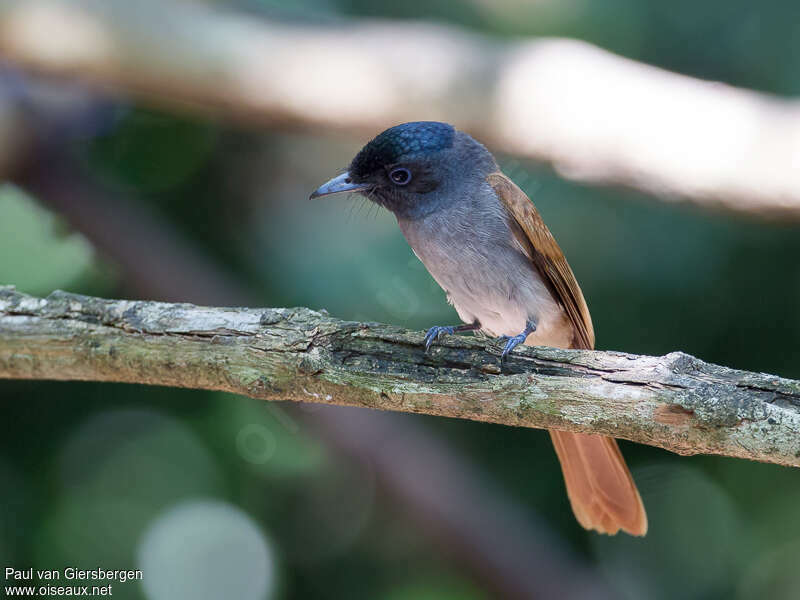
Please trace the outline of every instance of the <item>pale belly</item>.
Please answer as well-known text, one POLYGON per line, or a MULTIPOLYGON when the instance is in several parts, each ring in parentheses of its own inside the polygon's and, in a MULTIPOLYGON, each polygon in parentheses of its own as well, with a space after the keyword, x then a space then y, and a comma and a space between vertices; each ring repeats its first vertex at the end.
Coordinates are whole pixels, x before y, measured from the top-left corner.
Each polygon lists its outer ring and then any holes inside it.
POLYGON ((508 299, 487 294, 482 299, 469 295, 460 295, 458 291, 452 292, 442 286, 448 293, 448 299, 454 307, 462 321, 470 323, 476 320, 481 324, 481 330, 492 336, 513 336, 522 332, 530 320, 536 325, 536 330, 528 336, 525 343, 529 345, 540 345, 558 347, 569 347, 573 337, 566 313, 561 306, 556 303, 545 289, 543 294, 528 298, 525 303, 516 302, 508 299))
POLYGON ((443 288, 462 321, 468 323, 479 322, 483 331, 494 336, 513 336, 522 332, 530 320, 536 324, 536 331, 527 338, 526 344, 560 347, 569 347, 572 341, 572 330, 565 312, 560 304, 556 302, 538 272, 528 259, 510 244, 504 244, 501 235, 487 240, 458 234, 458 229, 437 230, 435 236, 421 224, 400 223, 403 232, 415 253, 439 285, 443 288))

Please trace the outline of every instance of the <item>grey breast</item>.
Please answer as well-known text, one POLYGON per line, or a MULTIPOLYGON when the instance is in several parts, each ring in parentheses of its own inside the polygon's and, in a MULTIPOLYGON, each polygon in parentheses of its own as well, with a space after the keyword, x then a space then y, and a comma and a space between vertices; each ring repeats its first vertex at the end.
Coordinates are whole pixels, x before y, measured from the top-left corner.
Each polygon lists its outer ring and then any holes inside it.
POLYGON ((414 220, 398 220, 402 231, 414 251, 440 286, 447 292, 449 299, 465 322, 479 321, 486 331, 494 335, 514 335, 524 329, 526 320, 538 320, 542 310, 554 310, 552 297, 530 261, 513 243, 507 215, 491 188, 471 198, 462 198, 420 219, 414 220))

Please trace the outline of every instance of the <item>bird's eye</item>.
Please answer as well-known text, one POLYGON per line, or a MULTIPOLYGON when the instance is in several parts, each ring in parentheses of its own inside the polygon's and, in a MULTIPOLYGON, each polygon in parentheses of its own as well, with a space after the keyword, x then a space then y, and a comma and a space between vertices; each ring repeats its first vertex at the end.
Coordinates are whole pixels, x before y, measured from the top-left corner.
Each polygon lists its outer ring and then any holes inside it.
POLYGON ((408 184, 411 180, 411 172, 406 168, 400 167, 392 170, 389 175, 390 179, 397 185, 404 185, 408 184))

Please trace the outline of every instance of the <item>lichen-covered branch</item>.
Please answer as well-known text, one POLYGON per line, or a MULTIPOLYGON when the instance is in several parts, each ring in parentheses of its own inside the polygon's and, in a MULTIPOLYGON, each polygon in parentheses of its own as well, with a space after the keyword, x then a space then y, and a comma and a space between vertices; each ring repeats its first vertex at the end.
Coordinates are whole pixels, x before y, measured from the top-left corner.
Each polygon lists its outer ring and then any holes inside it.
MULTIPOLYGON (((628 185, 665 198, 684 198, 696 203, 761 216, 800 218, 800 171, 797 167, 800 104, 765 94, 683 76, 617 56, 584 42, 562 39, 539 39, 503 44, 453 28, 423 23, 339 22, 326 25, 279 22, 210 8, 199 3, 111 0, 0 0, 0 53, 4 62, 27 70, 87 82, 104 90, 133 95, 147 102, 208 113, 243 122, 300 127, 318 132, 345 131, 362 139, 401 121, 428 119, 448 121, 474 134, 494 150, 550 162, 567 179, 628 185)), ((0 127, 0 167, 3 147, 14 151, 24 135, 10 136, 0 127)), ((5 122, 12 126, 17 120, 11 112, 5 122)))
POLYGON ((212 308, 153 302, 108 300, 57 292, 44 299, 24 295, 9 287, 0 287, 0 378, 113 381, 229 391, 265 400, 284 399, 440 415, 518 426, 541 427, 606 434, 687 454, 718 454, 800 467, 800 382, 713 365, 679 352, 656 358, 619 353, 535 348, 517 350, 501 369, 497 346, 489 339, 450 336, 426 355, 421 334, 386 325, 342 321, 305 308, 280 309, 212 308))

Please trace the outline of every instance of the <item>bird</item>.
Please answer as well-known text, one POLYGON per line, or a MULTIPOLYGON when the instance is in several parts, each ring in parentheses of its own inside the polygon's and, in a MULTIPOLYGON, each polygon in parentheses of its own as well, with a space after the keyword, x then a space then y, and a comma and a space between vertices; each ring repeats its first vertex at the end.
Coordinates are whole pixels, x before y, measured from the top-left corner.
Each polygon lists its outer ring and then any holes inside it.
MULTIPOLYGON (((435 121, 417 121, 396 125, 380 133, 360 150, 344 172, 326 182, 310 195, 310 199, 343 192, 357 193, 393 213, 408 244, 446 294, 463 324, 431 327, 424 338, 426 353, 441 336, 476 330, 503 339, 501 363, 518 344, 594 350, 595 338, 592 320, 581 289, 563 253, 532 201, 499 167, 494 157, 483 144, 449 124, 435 121)), ((585 528, 613 536, 621 530, 636 537, 646 535, 648 523, 641 497, 615 439, 606 436, 549 430, 562 469, 567 494, 577 521, 585 528)))

